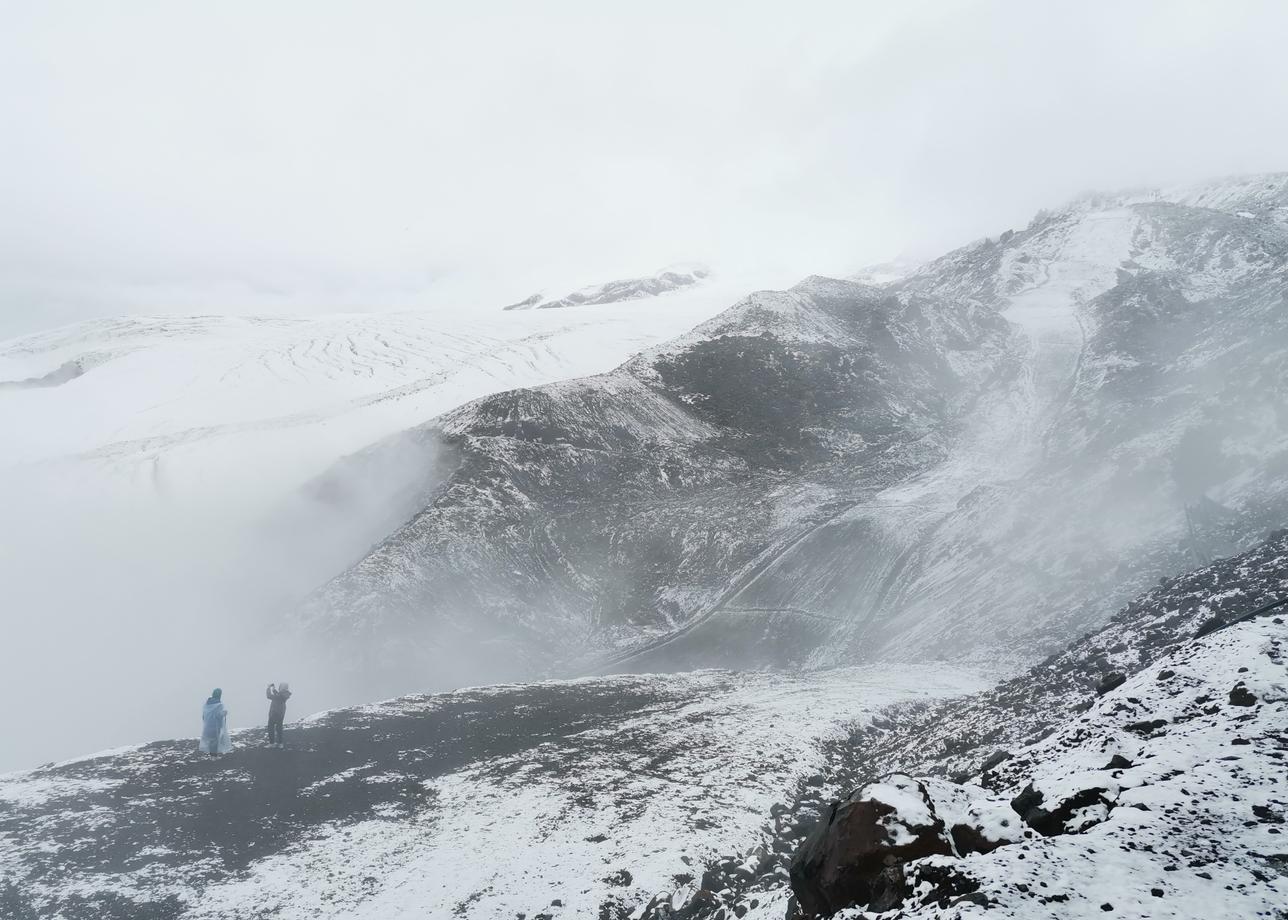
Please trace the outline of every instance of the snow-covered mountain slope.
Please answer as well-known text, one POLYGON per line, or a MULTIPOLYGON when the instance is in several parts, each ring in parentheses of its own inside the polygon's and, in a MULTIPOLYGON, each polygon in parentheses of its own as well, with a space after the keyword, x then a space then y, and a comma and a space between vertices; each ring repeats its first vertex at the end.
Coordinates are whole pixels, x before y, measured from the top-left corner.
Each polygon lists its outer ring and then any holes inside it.
MULTIPOLYGON (((987 629, 1002 643, 1009 635, 1051 627, 1060 636, 1097 622, 1132 591, 1275 524, 1288 490, 1284 411, 1288 361, 1288 246, 1276 215, 1246 217, 1159 200, 1090 199, 1006 238, 932 263, 908 282, 914 288, 996 305, 1026 341, 1027 355, 1021 373, 983 405, 984 417, 967 427, 975 439, 911 487, 960 502, 949 515, 933 517, 891 583, 882 619, 853 630, 842 647, 899 645, 912 652, 956 646, 987 629), (1064 610, 1074 623, 1040 622, 1033 610, 1064 610), (955 570, 928 579, 921 574, 941 561, 955 570), (1190 558, 1164 550, 1188 545, 1190 558)), ((1261 183, 1284 200, 1282 176, 1261 183)))
POLYGON ((286 751, 265 748, 260 730, 237 733, 234 753, 216 761, 195 756, 193 740, 157 742, 0 777, 0 908, 16 919, 232 918, 599 917, 611 920, 798 920, 788 875, 794 851, 832 809, 828 798, 925 789, 945 826, 923 829, 916 798, 898 797, 890 824, 934 836, 959 823, 982 830, 979 836, 949 835, 932 853, 893 867, 888 916, 951 918, 995 913, 1020 920, 1069 916, 1275 918, 1288 902, 1282 829, 1288 813, 1288 645, 1283 618, 1270 614, 1194 638, 1214 617, 1226 622, 1288 589, 1288 534, 1279 534, 1246 553, 1168 581, 1124 607, 1108 625, 1018 677, 980 693, 981 679, 940 665, 846 668, 806 674, 709 672, 610 677, 464 690, 322 713, 289 728, 286 751), (918 778, 869 785, 895 770, 918 778))
MULTIPOLYGON (((910 871, 898 887, 905 915, 957 917, 982 908, 984 898, 1005 916, 1039 917, 1095 914, 1105 902, 1125 916, 1279 916, 1257 910, 1288 905, 1282 878, 1287 847, 1276 839, 1287 802, 1282 793, 1288 741, 1288 644, 1283 609, 1197 637, 1277 599, 1288 598, 1288 531, 1280 531, 1251 550, 1164 582, 1126 605, 1104 626, 1019 676, 976 695, 898 708, 861 726, 843 743, 831 744, 821 773, 774 808, 774 826, 748 849, 726 853, 711 865, 703 897, 677 889, 671 903, 689 920, 707 920, 718 912, 763 920, 796 917, 786 876, 789 864, 837 801, 895 771, 915 777, 949 814, 1013 844, 994 851, 925 862, 940 869, 910 871), (1030 832, 1010 802, 1032 783, 1050 814, 1075 793, 1103 789, 1078 806, 1092 819, 1073 836, 1046 837, 1030 832), (1187 897, 1198 897, 1208 912, 1187 910, 1187 897), (1144 802, 1154 814, 1134 814, 1144 802), (934 883, 917 888, 916 875, 934 883)), ((929 849, 952 856, 954 843, 929 849)))
MULTIPOLYGON (((953 800, 969 802, 965 810, 988 827, 995 819, 1010 826, 978 853, 949 844, 900 867, 900 889, 882 907, 901 894, 902 918, 1030 917, 1236 918, 1281 917, 1288 908, 1288 847, 1282 831, 1288 816, 1288 639, 1281 619, 1244 623, 1177 649, 1096 701, 1089 710, 992 769, 983 782, 957 786, 927 779, 924 786, 944 821, 953 822, 953 800)), ((777 920, 784 915, 781 890, 745 916, 777 920)), ((854 919, 884 914, 854 908, 835 915, 854 919)), ((885 821, 916 821, 904 808, 885 821)))
POLYGON ((1269 219, 1281 225, 1288 225, 1288 174, 1280 173, 1271 175, 1233 176, 1220 181, 1199 183, 1174 187, 1155 194, 1160 198, 1176 201, 1184 205, 1224 211, 1243 217, 1269 219))
MULTIPOLYGON (((688 334, 604 377, 500 394, 445 415, 436 425, 408 437, 438 443, 446 474, 425 490, 429 501, 416 517, 317 597, 308 612, 310 627, 371 635, 404 660, 383 659, 386 674, 404 680, 415 673, 419 655, 439 674, 461 656, 461 646, 488 637, 488 658, 520 673, 578 656, 589 660, 608 651, 630 651, 693 626, 702 610, 724 606, 739 582, 751 579, 781 544, 801 537, 844 506, 923 467, 938 449, 935 432, 973 396, 994 361, 1009 350, 1009 327, 990 310, 911 297, 904 303, 864 286, 815 278, 786 293, 759 293, 688 334), (791 334, 760 335, 766 325, 791 334), (942 349, 940 338, 952 334, 954 346, 942 349)), ((813 634, 828 626, 833 611, 820 608, 818 617, 792 618, 775 638, 791 650, 799 646, 798 625, 813 634)), ((384 448, 406 450, 407 437, 384 448)), ((748 624, 748 640, 764 630, 748 624)))
POLYGON ((549 299, 538 293, 504 308, 506 311, 557 308, 580 306, 596 306, 652 298, 682 290, 706 282, 711 274, 707 266, 695 263, 683 263, 666 267, 651 276, 627 279, 587 286, 557 299, 549 299))
MULTIPOLYGON (((926 700, 977 689, 979 678, 939 668, 842 669, 811 677, 703 672, 678 676, 619 677, 456 691, 324 713, 288 728, 286 750, 267 749, 261 730, 235 733, 233 753, 215 761, 196 754, 193 740, 161 742, 0 777, 0 914, 14 919, 125 920, 188 918, 370 918, 631 917, 660 890, 695 888, 708 862, 755 839, 780 793, 815 773, 827 742, 844 738, 847 726, 899 701, 926 700)), ((239 700, 225 696, 238 719, 239 700)))
POLYGON ((1092 197, 1035 218, 1028 228, 963 248, 882 287, 813 277, 787 292, 758 292, 688 333, 600 377, 498 395, 463 407, 370 454, 431 442, 453 459, 425 489, 420 513, 317 595, 305 615, 306 629, 325 637, 369 635, 393 675, 447 667, 460 650, 488 642, 489 656, 519 674, 589 666, 639 668, 953 657, 1014 671, 1107 617, 1118 604, 1157 578, 1245 544, 1275 524, 1288 502, 1288 234, 1280 221, 1286 179, 1275 175, 1184 190, 1092 197))

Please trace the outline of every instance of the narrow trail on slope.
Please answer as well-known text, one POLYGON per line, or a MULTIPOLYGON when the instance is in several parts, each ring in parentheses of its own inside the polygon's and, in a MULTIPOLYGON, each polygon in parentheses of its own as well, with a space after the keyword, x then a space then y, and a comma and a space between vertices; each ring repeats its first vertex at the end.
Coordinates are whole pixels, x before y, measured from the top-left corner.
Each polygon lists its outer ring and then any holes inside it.
POLYGON ((752 584, 767 570, 803 541, 862 503, 865 499, 856 499, 822 521, 808 525, 801 532, 776 547, 771 547, 735 577, 734 581, 706 611, 693 618, 678 629, 642 647, 634 649, 603 662, 590 673, 597 674, 610 673, 631 662, 661 650, 682 638, 726 609, 730 602, 752 584))

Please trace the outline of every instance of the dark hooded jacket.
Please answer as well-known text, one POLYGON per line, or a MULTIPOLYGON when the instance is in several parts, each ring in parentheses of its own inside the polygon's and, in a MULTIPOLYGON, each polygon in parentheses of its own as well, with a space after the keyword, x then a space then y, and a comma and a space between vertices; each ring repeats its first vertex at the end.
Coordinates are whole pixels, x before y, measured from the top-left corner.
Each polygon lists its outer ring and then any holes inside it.
POLYGON ((291 690, 278 690, 272 685, 266 689, 266 697, 271 701, 270 706, 269 715, 270 719, 284 719, 286 704, 291 695, 291 690))

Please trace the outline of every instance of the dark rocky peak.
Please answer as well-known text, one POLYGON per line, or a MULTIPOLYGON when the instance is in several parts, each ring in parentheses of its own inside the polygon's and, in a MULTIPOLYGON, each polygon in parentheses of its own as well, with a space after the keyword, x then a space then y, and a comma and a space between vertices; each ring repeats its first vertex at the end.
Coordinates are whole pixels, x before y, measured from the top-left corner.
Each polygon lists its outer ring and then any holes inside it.
POLYGON ((666 268, 651 276, 619 280, 591 285, 555 299, 547 299, 542 293, 536 293, 523 300, 502 308, 508 311, 534 309, 545 309, 600 305, 645 299, 698 285, 710 277, 710 269, 703 265, 695 263, 684 263, 666 268))

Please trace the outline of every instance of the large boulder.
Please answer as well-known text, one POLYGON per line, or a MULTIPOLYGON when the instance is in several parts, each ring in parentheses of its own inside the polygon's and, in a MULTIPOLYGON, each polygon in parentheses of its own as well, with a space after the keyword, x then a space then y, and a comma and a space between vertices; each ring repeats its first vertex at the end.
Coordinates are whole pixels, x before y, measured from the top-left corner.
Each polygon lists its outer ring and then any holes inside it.
POLYGON ((880 893, 881 907, 891 906, 890 873, 881 874, 907 861, 935 854, 951 854, 953 850, 948 828, 936 812, 934 803, 924 784, 904 774, 893 774, 861 787, 843 801, 835 802, 810 833, 794 857, 790 869, 791 885, 804 915, 811 917, 827 916, 851 905, 867 906, 880 893))
POLYGON ((790 871, 791 884, 803 914, 808 917, 826 917, 846 907, 859 906, 877 912, 899 907, 911 886, 905 873, 905 864, 931 855, 962 856, 972 853, 986 853, 1031 834, 1011 810, 1007 799, 976 785, 960 784, 932 778, 915 779, 905 774, 891 774, 861 787, 825 813, 794 856, 790 871))

